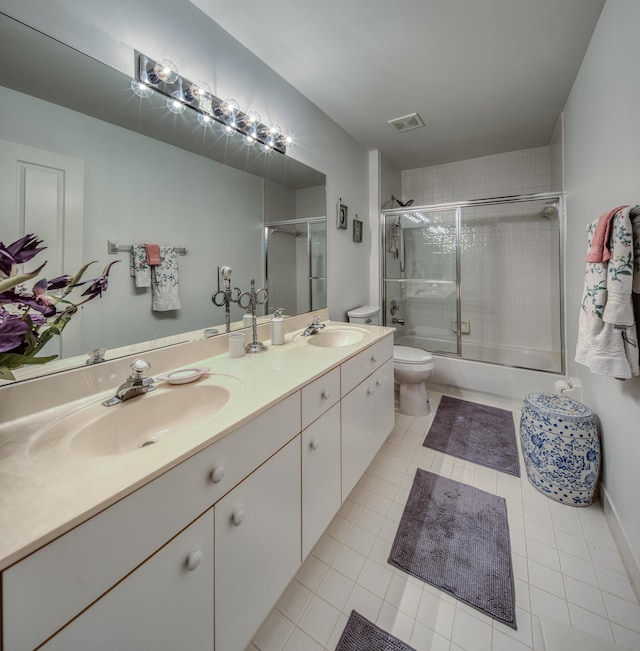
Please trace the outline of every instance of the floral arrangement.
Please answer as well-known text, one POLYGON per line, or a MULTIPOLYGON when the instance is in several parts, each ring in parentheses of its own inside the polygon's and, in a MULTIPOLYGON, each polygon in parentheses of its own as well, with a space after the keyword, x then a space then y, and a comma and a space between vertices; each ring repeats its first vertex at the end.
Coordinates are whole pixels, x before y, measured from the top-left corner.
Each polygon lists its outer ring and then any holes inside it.
POLYGON ((47 247, 40 247, 42 241, 33 234, 28 234, 7 246, 0 240, 0 379, 15 380, 12 370, 31 364, 43 364, 55 359, 57 355, 38 357, 39 353, 49 340, 60 334, 81 305, 102 295, 107 289, 109 269, 117 260, 110 263, 105 267, 101 276, 90 280, 81 280, 92 262, 86 264, 73 276, 65 275, 49 280, 41 277, 29 290, 25 284, 37 277, 46 265, 46 261, 33 271, 20 273, 18 266, 31 260, 47 247), (74 289, 85 286, 77 302, 73 302, 70 295, 74 289))

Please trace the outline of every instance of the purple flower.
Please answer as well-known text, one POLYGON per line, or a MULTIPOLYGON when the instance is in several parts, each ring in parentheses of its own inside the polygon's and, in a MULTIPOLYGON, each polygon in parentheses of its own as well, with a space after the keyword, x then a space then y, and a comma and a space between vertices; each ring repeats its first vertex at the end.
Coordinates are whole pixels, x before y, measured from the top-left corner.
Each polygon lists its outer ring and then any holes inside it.
POLYGON ((103 292, 106 292, 108 287, 108 276, 112 265, 119 261, 119 259, 108 264, 103 271, 102 275, 92 280, 87 281, 84 283, 79 283, 77 286, 83 285, 91 282, 90 286, 80 295, 88 297, 85 302, 93 299, 99 296, 101 297, 103 292))
POLYGON ((8 313, 6 310, 0 309, 0 352, 5 352, 12 351, 21 346, 25 343, 25 336, 29 329, 28 325, 20 316, 8 313))
POLYGON ((43 242, 32 234, 27 234, 11 244, 7 245, 0 241, 0 273, 7 277, 11 275, 13 266, 30 260, 47 247, 38 247, 43 242))
POLYGON ((13 304, 21 308, 30 308, 36 310, 46 317, 53 316, 56 312, 56 307, 47 296, 39 296, 34 292, 33 296, 17 293, 14 288, 0 294, 0 304, 13 304))

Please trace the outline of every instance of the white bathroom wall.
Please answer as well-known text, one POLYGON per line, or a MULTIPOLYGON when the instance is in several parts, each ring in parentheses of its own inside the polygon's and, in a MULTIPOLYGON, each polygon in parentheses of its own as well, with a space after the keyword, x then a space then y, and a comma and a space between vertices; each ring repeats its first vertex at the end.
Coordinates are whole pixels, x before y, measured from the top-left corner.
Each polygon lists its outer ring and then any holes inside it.
MULTIPOLYGON (((81 3, 76 0, 0 0, 0 9, 9 15, 66 43, 127 74, 133 74, 134 48, 155 57, 172 59, 187 78, 207 80, 219 97, 235 97, 245 110, 256 108, 265 121, 278 123, 295 138, 295 143, 289 150, 289 155, 327 174, 328 245, 331 262, 328 266, 328 297, 330 316, 336 319, 345 319, 347 309, 369 300, 369 252, 371 244, 371 230, 365 229, 363 245, 353 244, 350 231, 340 231, 331 225, 339 198, 347 203, 351 215, 366 216, 368 209, 368 153, 314 105, 187 0, 111 0, 107 3, 87 2, 81 3)), ((327 34, 328 44, 333 34, 327 34)))
POLYGON ((570 374, 578 377, 583 385, 583 401, 593 409, 600 419, 603 450, 603 479, 606 495, 628 544, 627 562, 631 566, 635 561, 635 578, 640 581, 640 471, 640 378, 624 381, 593 374, 587 368, 572 361, 577 338, 577 326, 583 287, 586 247, 585 226, 611 207, 626 203, 640 203, 640 124, 638 118, 640 86, 637 82, 640 65, 640 51, 637 45, 637 27, 640 23, 640 3, 635 0, 607 0, 564 111, 565 165, 565 183, 567 196, 566 281, 566 310, 570 374))

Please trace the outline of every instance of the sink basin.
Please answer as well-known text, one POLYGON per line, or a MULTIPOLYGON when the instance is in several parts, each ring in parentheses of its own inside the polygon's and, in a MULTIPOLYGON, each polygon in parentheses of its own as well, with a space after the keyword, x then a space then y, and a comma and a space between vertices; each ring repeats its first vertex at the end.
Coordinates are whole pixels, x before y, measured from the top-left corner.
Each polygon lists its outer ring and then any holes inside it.
POLYGON ((159 388, 149 393, 109 407, 97 402, 78 409, 44 427, 30 448, 31 455, 49 451, 63 440, 71 454, 88 457, 95 457, 127 453, 143 449, 167 437, 175 436, 188 430, 191 422, 198 422, 215 414, 228 402, 231 393, 225 388, 212 383, 194 385, 181 385, 159 388))
POLYGON ((360 342, 366 337, 371 334, 366 330, 354 327, 341 327, 329 326, 321 330, 316 334, 305 337, 301 334, 295 335, 294 340, 298 342, 303 341, 312 346, 331 348, 349 346, 360 342))

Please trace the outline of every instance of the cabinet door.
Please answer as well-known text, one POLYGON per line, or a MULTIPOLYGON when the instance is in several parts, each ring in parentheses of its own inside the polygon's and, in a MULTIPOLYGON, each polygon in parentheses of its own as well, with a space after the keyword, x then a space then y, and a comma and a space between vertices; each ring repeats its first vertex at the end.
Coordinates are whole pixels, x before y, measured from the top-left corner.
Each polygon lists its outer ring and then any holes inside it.
POLYGON ((301 514, 300 437, 298 436, 218 502, 215 508, 215 648, 220 651, 243 651, 301 564, 301 514))
POLYGON ((214 522, 213 509, 210 509, 116 586, 41 647, 42 651, 110 651, 117 649, 132 651, 148 651, 152 649, 188 649, 212 651, 214 642, 213 619, 213 589, 214 569, 213 554, 214 522))
POLYGON ((302 559, 306 557, 340 507, 341 503, 340 440, 340 405, 337 404, 302 432, 302 559))
POLYGON ((387 437, 393 427, 394 417, 393 390, 393 360, 391 359, 343 398, 342 403, 342 499, 345 500, 360 478, 387 437))

